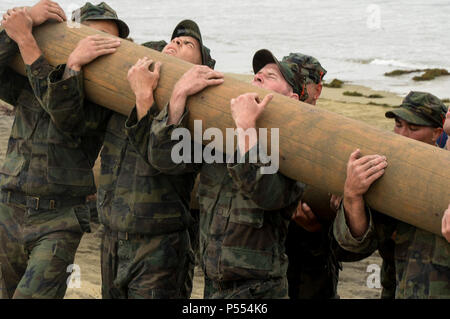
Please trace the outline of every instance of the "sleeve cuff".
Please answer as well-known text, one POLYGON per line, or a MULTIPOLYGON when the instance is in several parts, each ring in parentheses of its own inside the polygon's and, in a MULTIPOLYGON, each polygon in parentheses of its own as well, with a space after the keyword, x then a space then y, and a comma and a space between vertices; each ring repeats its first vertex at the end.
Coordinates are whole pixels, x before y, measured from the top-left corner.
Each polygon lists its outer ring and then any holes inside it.
POLYGON ((74 75, 62 80, 66 65, 64 64, 58 66, 49 73, 48 78, 48 92, 49 108, 54 110, 59 109, 65 109, 67 105, 74 105, 73 101, 84 101, 83 75, 81 71, 74 75))
POLYGON ((54 69, 48 62, 42 54, 39 58, 30 65, 26 65, 26 69, 28 77, 31 79, 36 78, 41 80, 46 79, 49 75, 54 69))
POLYGON ((240 152, 236 151, 234 155, 235 162, 229 163, 227 165, 228 169, 236 171, 243 169, 247 172, 249 168, 258 169, 261 167, 270 165, 270 158, 263 152, 259 148, 259 143, 258 143, 250 149, 245 155, 238 158, 240 152))
POLYGON ((172 124, 168 125, 168 110, 169 104, 167 104, 154 119, 151 128, 152 135, 155 139, 154 141, 158 144, 166 141, 166 137, 170 137, 173 131, 178 128, 184 128, 187 126, 188 112, 187 108, 177 124, 172 124))
POLYGON ((365 210, 369 220, 368 227, 366 231, 361 237, 355 238, 352 234, 347 224, 344 207, 342 201, 340 206, 337 212, 336 218, 333 225, 333 233, 336 240, 342 248, 351 252, 358 253, 363 253, 371 249, 374 232, 374 225, 371 211, 369 206, 365 205, 365 210))

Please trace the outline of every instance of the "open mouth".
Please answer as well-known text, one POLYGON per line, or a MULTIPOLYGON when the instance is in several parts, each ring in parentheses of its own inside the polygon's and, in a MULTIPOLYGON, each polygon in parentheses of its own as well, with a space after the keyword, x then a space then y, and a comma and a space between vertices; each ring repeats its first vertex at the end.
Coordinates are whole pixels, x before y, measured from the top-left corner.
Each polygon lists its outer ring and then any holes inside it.
POLYGON ((170 55, 174 55, 176 54, 176 50, 172 48, 169 48, 165 50, 165 53, 170 55))

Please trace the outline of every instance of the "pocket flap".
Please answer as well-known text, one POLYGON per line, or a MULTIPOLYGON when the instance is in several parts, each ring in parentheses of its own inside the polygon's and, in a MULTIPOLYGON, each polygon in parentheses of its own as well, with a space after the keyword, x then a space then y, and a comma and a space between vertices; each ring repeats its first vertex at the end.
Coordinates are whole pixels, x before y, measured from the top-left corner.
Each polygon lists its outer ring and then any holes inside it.
POLYGON ((94 186, 94 178, 93 173, 91 169, 82 169, 53 167, 49 167, 47 177, 48 175, 48 182, 51 183, 63 185, 78 186, 82 187, 85 186, 87 187, 94 186))
POLYGON ((18 176, 25 164, 25 158, 16 156, 7 156, 1 168, 0 169, 0 173, 5 174, 11 176, 18 176))

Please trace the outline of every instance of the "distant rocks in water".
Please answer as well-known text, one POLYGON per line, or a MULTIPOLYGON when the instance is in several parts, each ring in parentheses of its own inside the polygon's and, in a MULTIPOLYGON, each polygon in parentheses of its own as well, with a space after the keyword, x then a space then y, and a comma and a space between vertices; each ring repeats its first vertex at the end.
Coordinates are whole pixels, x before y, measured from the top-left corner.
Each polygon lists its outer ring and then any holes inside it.
POLYGON ((344 82, 340 80, 336 79, 334 79, 329 83, 324 83, 323 86, 330 88, 342 88, 342 86, 344 82))
POLYGON ((375 94, 365 95, 356 91, 346 91, 342 93, 345 96, 362 97, 373 99, 382 98, 384 98, 385 97, 379 94, 375 94))
POLYGON ((361 97, 365 96, 361 93, 354 91, 346 91, 342 93, 345 96, 347 96, 361 97))
POLYGON ((390 76, 390 77, 413 73, 424 72, 422 75, 413 77, 414 82, 415 81, 427 81, 435 79, 437 77, 442 76, 446 76, 450 75, 450 73, 445 69, 433 68, 435 69, 426 69, 404 70, 400 70, 400 69, 385 73, 384 75, 386 76, 390 76))
POLYGON ((13 116, 14 114, 14 108, 8 104, 0 100, 0 116, 13 116))
POLYGON ((397 106, 393 106, 389 104, 385 103, 380 103, 370 102, 366 104, 371 105, 386 107, 393 108, 399 107, 397 106))
POLYGON ((373 99, 379 98, 383 98, 385 97, 379 94, 371 94, 366 97, 373 99))

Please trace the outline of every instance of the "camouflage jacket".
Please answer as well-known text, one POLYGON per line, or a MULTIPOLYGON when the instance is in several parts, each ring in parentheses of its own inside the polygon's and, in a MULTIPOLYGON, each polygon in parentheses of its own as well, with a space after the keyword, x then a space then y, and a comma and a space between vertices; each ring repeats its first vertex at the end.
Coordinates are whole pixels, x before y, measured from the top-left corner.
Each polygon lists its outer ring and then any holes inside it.
MULTIPOLYGON (((107 125, 105 140, 101 155, 101 168, 97 198, 98 213, 100 222, 112 230, 131 233, 155 235, 174 232, 186 229, 193 222, 189 212, 190 193, 194 184, 195 176, 191 174, 177 176, 164 174, 149 163, 147 153, 151 126, 154 117, 158 114, 159 110, 155 103, 146 115, 138 122, 135 107, 128 118, 120 114, 114 114, 107 125)), ((163 49, 161 42, 150 42, 143 45, 157 49, 163 49)))
POLYGON ((373 252, 386 244, 386 241, 390 240, 395 230, 396 234, 394 238, 395 245, 394 252, 396 280, 395 298, 450 298, 450 244, 442 237, 397 220, 366 207, 366 211, 369 218, 369 227, 365 234, 360 238, 353 237, 346 223, 343 205, 340 206, 334 225, 334 234, 339 244, 347 250, 357 252, 373 252))
POLYGON ((296 182, 279 173, 270 175, 260 174, 261 161, 252 164, 248 163, 249 152, 246 156, 246 161, 235 165, 223 163, 199 164, 173 163, 170 155, 172 147, 178 142, 171 140, 171 133, 175 128, 183 126, 188 112, 185 112, 179 125, 167 125, 168 114, 167 106, 155 119, 151 129, 149 149, 150 160, 153 165, 166 173, 179 174, 200 171, 200 181, 198 191, 200 210, 200 249, 203 270, 208 278, 214 281, 221 281, 276 278, 286 275, 288 261, 285 252, 285 241, 290 217, 303 191, 304 185, 296 182))
POLYGON ((92 170, 101 142, 92 140, 92 136, 87 136, 83 103, 82 74, 65 81, 58 81, 64 71, 64 66, 53 67, 41 56, 31 66, 26 66, 27 78, 14 73, 8 66, 14 56, 19 53, 17 45, 2 31, 0 35, 0 98, 7 102, 15 107, 15 118, 10 137, 5 161, 0 171, 0 187, 5 190, 43 197, 65 196, 82 197, 96 192, 92 170))

